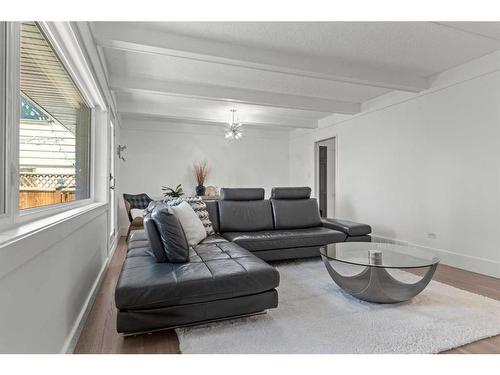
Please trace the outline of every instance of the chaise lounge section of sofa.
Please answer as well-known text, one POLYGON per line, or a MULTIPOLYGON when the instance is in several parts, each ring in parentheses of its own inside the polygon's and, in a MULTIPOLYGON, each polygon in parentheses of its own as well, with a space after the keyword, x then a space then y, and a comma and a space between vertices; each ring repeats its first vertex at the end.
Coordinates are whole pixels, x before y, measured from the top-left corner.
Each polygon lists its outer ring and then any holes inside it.
POLYGON ((278 300, 276 288, 279 284, 279 274, 274 268, 241 247, 226 240, 210 237, 190 250, 188 263, 159 262, 151 253, 148 239, 143 231, 134 231, 129 240, 129 250, 116 287, 115 300, 118 309, 117 322, 117 329, 119 333, 129 334, 146 332, 259 312, 277 306, 278 300))

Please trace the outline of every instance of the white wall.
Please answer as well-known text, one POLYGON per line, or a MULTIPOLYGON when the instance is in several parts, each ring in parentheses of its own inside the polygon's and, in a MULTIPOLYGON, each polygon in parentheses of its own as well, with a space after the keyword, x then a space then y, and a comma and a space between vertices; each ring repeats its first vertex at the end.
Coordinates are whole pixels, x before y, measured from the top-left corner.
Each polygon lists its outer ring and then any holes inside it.
POLYGON ((290 184, 295 185, 314 185, 314 141, 337 136, 338 156, 336 216, 368 223, 372 225, 375 234, 432 248, 441 256, 444 263, 500 277, 500 247, 498 241, 500 226, 500 76, 498 55, 492 55, 463 67, 459 67, 434 78, 435 88, 416 95, 395 93, 366 104, 364 113, 353 116, 333 116, 321 121, 321 128, 310 131, 295 131, 291 134, 290 149, 290 184), (435 233, 436 239, 430 238, 429 233, 435 233))
MULTIPOLYGON (((107 259, 107 212, 106 205, 44 230, 20 241, 0 248, 3 261, 16 258, 17 253, 37 252, 35 256, 24 262, 18 267, 0 275, 0 353, 58 353, 71 349, 81 317, 94 290, 98 277, 102 271, 107 259)), ((4 263, 1 270, 10 265, 4 263)))
MULTIPOLYGON (((224 139, 224 128, 219 126, 162 123, 153 121, 126 120, 122 123, 120 143, 127 145, 126 162, 120 164, 120 193, 135 193, 146 192, 153 198, 162 196, 161 187, 182 184, 186 195, 195 195, 195 183, 193 171, 193 162, 207 160, 211 170, 206 184, 218 187, 264 187, 268 195, 272 187, 288 185, 289 151, 289 131, 246 129, 244 136, 241 140, 231 143, 224 139)), ((120 199, 120 226, 123 233, 128 224, 122 199, 120 199)))

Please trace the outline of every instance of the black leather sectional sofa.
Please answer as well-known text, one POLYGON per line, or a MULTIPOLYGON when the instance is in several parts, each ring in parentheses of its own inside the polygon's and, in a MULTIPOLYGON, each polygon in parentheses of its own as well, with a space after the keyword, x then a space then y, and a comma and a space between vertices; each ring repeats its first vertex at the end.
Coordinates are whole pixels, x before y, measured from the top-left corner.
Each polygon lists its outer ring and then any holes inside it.
POLYGON ((310 198, 310 188, 273 188, 270 199, 264 199, 264 189, 235 189, 223 188, 219 202, 207 202, 208 211, 216 234, 208 237, 196 246, 188 248, 178 222, 166 207, 150 205, 144 219, 145 231, 134 231, 130 237, 128 252, 115 290, 115 302, 118 309, 117 331, 124 334, 133 334, 255 313, 277 307, 279 278, 278 271, 265 261, 318 256, 320 247, 330 243, 348 241, 370 241, 371 226, 345 221, 320 218, 317 200, 310 198))

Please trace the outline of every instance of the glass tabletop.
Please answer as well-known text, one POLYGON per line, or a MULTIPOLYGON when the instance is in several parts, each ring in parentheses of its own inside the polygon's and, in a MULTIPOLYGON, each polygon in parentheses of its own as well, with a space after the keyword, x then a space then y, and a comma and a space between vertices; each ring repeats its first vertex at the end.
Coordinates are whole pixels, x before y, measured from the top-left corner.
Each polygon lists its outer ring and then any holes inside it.
POLYGON ((330 244, 323 247, 320 250, 321 255, 331 260, 363 266, 368 266, 386 268, 414 268, 429 267, 439 262, 439 258, 430 252, 423 248, 414 246, 375 242, 344 242, 340 243, 330 244))

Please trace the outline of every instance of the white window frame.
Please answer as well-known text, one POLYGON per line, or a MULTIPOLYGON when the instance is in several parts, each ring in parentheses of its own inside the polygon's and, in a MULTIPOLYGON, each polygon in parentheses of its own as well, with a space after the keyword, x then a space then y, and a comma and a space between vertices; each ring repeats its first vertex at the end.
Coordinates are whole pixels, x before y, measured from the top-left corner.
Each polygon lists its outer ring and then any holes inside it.
POLYGON ((107 128, 107 123, 102 123, 102 115, 96 115, 107 112, 107 107, 86 57, 85 53, 79 42, 78 36, 69 22, 37 22, 52 46, 56 54, 64 65, 85 100, 91 109, 90 164, 90 197, 76 201, 21 210, 18 209, 19 199, 19 156, 20 86, 20 22, 6 22, 6 92, 7 102, 5 108, 5 114, 6 124, 5 128, 6 161, 5 214, 0 214, 0 230, 57 214, 70 210, 99 202, 107 202, 99 192, 107 187, 106 182, 96 177, 101 175, 100 170, 104 167, 107 171, 107 165, 103 166, 101 158, 97 158, 96 142, 100 144, 100 139, 96 138, 96 133, 100 138, 102 126, 107 128))
MULTIPOLYGON (((6 188, 7 184, 6 179, 6 141, 5 137, 6 131, 6 114, 5 110, 6 106, 6 93, 7 85, 0 85, 0 218, 6 214, 6 209, 5 205, 6 201, 6 188)), ((0 22, 0 82, 5 82, 6 78, 6 56, 7 24, 6 22, 0 22)))
POLYGON ((0 226, 5 227, 12 226, 15 222, 15 216, 17 212, 18 196, 18 177, 18 137, 19 133, 18 129, 19 109, 19 40, 20 36, 18 23, 8 22, 4 22, 5 40, 4 48, 5 58, 5 78, 3 90, 5 94, 4 123, 2 124, 4 137, 5 153, 4 165, 5 169, 3 172, 5 177, 4 194, 5 199, 4 204, 4 214, 0 216, 0 226))

